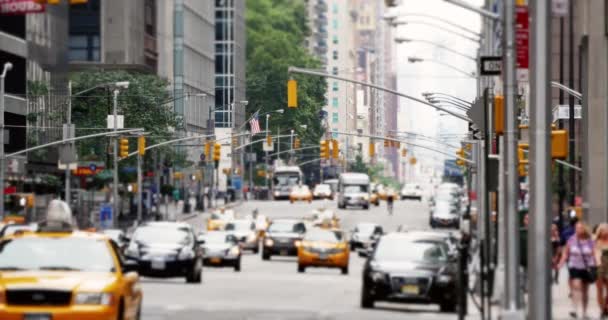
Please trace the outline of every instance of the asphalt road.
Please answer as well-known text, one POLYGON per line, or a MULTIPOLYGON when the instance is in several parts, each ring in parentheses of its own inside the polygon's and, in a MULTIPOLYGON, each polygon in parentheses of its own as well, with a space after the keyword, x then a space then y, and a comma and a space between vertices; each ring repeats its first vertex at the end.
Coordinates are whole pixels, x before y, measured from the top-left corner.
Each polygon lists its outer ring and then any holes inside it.
MULTIPOLYGON (((269 261, 262 261, 260 256, 248 253, 243 257, 241 273, 236 273, 231 269, 205 268, 203 275, 203 284, 189 285, 182 279, 161 279, 143 278, 142 283, 144 293, 143 320, 238 319, 263 319, 267 320, 318 319, 456 319, 456 314, 440 313, 436 305, 410 305, 377 303, 374 310, 362 310, 359 306, 361 283, 361 274, 364 260, 356 254, 351 255, 349 276, 341 275, 338 269, 307 269, 305 274, 297 273, 295 258, 273 258, 269 261)), ((383 225, 386 231, 393 231, 401 224, 413 229, 428 229, 428 208, 426 203, 411 201, 396 201, 394 215, 389 216, 384 203, 367 211, 358 209, 338 210, 334 202, 316 200, 312 203, 266 202, 251 201, 245 203, 236 209, 237 214, 244 215, 255 209, 271 218, 288 217, 302 217, 311 213, 313 209, 323 207, 330 208, 339 214, 343 230, 350 230, 357 222, 375 222, 383 225)), ((188 220, 198 228, 203 228, 206 214, 188 220)))

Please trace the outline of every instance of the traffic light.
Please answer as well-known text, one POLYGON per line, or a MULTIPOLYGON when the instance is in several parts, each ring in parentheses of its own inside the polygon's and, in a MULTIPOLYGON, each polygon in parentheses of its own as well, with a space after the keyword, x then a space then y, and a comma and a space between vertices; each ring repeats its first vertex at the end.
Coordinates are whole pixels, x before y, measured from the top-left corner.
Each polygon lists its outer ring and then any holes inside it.
POLYGON ((236 137, 232 137, 232 144, 233 148, 239 147, 238 146, 238 138, 236 137))
POLYGON ((322 140, 320 143, 320 158, 325 159, 329 159, 329 144, 327 140, 322 140))
POLYGON ((332 158, 337 159, 338 159, 339 155, 339 145, 338 140, 334 139, 332 139, 332 158))
POLYGON ((289 79, 287 85, 287 93, 288 107, 291 108, 297 108, 297 81, 293 79, 289 79))
POLYGON ((370 142, 369 147, 369 157, 372 158, 375 156, 375 144, 374 142, 370 142))
POLYGON ((140 156, 144 156, 145 155, 146 141, 144 136, 139 136, 138 139, 138 153, 140 156))
POLYGON ((405 149, 402 149, 401 153, 402 157, 406 157, 407 155, 407 149, 403 148, 405 149))
POLYGON ((524 150, 529 148, 529 144, 525 143, 521 143, 519 144, 518 145, 518 173, 520 177, 524 177, 528 175, 527 168, 527 166, 529 162, 526 157, 525 151, 524 150))
POLYGON ((495 131, 497 135, 502 135, 504 131, 504 97, 500 95, 496 95, 494 99, 494 125, 495 131))
POLYGON ((465 155, 466 157, 464 149, 460 148, 462 149, 458 149, 456 153, 459 158, 456 160, 456 164, 460 166, 465 166, 465 163, 467 162, 464 161, 465 155))
POLYGON ((129 143, 128 139, 124 138, 120 138, 122 139, 119 139, 119 157, 123 158, 127 158, 129 155, 129 143))
POLYGON ((208 160, 210 159, 211 148, 211 144, 213 144, 209 141, 208 140, 205 144, 204 149, 205 159, 208 160))
POLYGON ((411 166, 412 165, 415 165, 417 163, 417 159, 415 157, 411 157, 409 162, 411 166))
POLYGON ((301 142, 299 138, 295 138, 294 141, 294 143, 293 148, 295 149, 299 149, 301 146, 301 142))
POLYGON ((216 142, 214 145, 213 156, 213 160, 215 161, 219 161, 221 157, 221 144, 216 142))
POLYGON ((568 135, 566 130, 553 130, 551 133, 551 154, 553 159, 566 159, 568 155, 568 135))
POLYGON ((272 146, 272 136, 268 135, 266 137, 266 142, 267 146, 270 146, 268 147, 272 146))

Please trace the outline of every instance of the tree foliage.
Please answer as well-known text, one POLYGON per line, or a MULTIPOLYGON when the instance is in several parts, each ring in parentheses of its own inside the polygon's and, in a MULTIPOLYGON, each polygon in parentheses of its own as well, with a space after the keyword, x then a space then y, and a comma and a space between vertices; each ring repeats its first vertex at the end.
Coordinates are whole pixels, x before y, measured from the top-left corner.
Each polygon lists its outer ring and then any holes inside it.
MULTIPOLYGON (((172 104, 168 103, 173 98, 168 90, 168 82, 155 75, 136 73, 131 73, 124 71, 87 71, 76 73, 71 75, 73 95, 98 85, 99 88, 85 93, 80 96, 74 96, 72 100, 72 121, 76 126, 78 135, 83 135, 92 131, 81 132, 77 128, 107 128, 106 118, 113 112, 113 104, 112 89, 102 85, 126 80, 130 83, 128 89, 121 89, 118 98, 118 115, 124 115, 124 128, 143 128, 150 134, 147 140, 147 145, 155 144, 171 134, 169 130, 178 126, 177 119, 173 111, 172 104)), ((93 160, 103 160, 108 153, 109 147, 109 139, 86 140, 78 144, 79 157, 93 160)), ((130 150, 134 151, 136 147, 136 139, 130 139, 130 150)), ((135 160, 130 159, 128 163, 135 160)))
MULTIPOLYGON (((249 104, 248 111, 249 116, 258 109, 262 113, 279 109, 286 109, 284 114, 272 113, 269 127, 274 135, 279 125, 282 130, 295 129, 302 141, 302 145, 309 144, 317 144, 323 132, 323 128, 318 114, 326 103, 325 98, 326 82, 323 78, 304 76, 294 76, 298 83, 298 109, 287 109, 286 84, 289 77, 287 70, 289 66, 296 66, 310 68, 321 68, 321 63, 310 54, 304 44, 309 32, 307 25, 307 10, 303 0, 257 0, 247 2, 246 22, 247 26, 247 87, 249 104), (306 125, 306 130, 299 126, 306 125)), ((263 129, 265 125, 265 118, 260 118, 260 123, 263 129)), ((257 145, 256 149, 261 151, 261 146, 257 145)))

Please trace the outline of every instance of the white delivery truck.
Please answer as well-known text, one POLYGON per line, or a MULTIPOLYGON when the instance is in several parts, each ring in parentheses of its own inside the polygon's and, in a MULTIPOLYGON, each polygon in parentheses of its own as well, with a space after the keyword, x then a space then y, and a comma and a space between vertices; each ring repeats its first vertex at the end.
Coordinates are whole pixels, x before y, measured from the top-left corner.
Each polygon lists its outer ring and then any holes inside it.
POLYGON ((338 188, 338 208, 343 209, 349 206, 359 206, 366 210, 369 209, 369 203, 370 181, 368 174, 358 173, 343 173, 339 175, 338 188))

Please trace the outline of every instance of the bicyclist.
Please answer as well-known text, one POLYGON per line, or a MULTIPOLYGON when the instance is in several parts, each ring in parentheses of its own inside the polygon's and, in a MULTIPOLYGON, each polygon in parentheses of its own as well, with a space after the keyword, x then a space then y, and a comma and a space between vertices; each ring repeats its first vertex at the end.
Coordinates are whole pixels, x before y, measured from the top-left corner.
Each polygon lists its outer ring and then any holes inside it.
POLYGON ((387 208, 390 216, 391 215, 393 214, 393 200, 394 202, 393 195, 388 194, 390 195, 387 196, 387 208))

